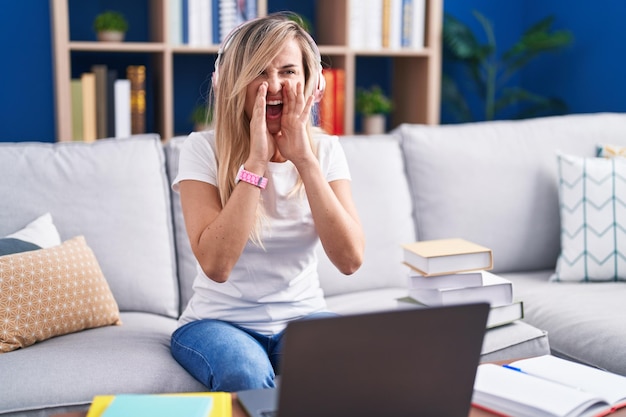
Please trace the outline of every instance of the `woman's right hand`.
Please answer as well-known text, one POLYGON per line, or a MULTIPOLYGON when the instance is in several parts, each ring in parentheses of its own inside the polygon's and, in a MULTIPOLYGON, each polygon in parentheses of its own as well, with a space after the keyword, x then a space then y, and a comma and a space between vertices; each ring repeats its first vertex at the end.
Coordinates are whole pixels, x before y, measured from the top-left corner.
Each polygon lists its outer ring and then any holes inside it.
POLYGON ((275 152, 276 148, 272 135, 268 131, 266 120, 266 99, 268 85, 265 81, 259 85, 250 123, 250 154, 245 168, 252 170, 252 166, 248 167, 248 163, 253 164, 263 164, 263 170, 275 152))

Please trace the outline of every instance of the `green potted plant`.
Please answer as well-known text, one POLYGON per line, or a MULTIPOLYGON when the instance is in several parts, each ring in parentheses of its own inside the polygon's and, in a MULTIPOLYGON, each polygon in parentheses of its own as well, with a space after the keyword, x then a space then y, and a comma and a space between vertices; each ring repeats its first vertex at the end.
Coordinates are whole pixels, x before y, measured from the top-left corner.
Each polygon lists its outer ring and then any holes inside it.
POLYGON ((109 10, 97 15, 94 21, 93 26, 99 41, 108 41, 119 42, 124 40, 125 34, 128 29, 128 23, 125 18, 124 15, 119 12, 109 10))
POLYGON ((495 119, 500 112, 513 106, 519 106, 520 111, 512 117, 518 119, 566 112, 567 106, 561 99, 542 96, 518 87, 506 86, 511 77, 537 57, 545 53, 557 51, 573 43, 573 35, 567 30, 552 30, 553 16, 546 17, 529 27, 515 44, 499 56, 496 53, 496 40, 491 22, 479 12, 473 11, 474 17, 479 21, 486 37, 486 43, 481 43, 468 25, 449 14, 444 15, 443 33, 444 67, 446 62, 457 64, 465 71, 464 77, 456 80, 444 72, 442 79, 441 93, 443 106, 461 122, 495 119), (472 93, 476 94, 484 106, 480 115, 472 114, 468 102, 472 93))
POLYGON ((194 124, 194 131, 202 131, 211 128, 213 115, 212 108, 207 104, 200 104, 195 106, 192 112, 191 116, 191 120, 194 124))
POLYGON ((362 115, 362 129, 364 134, 375 134, 384 133, 385 129, 385 116, 390 113, 393 107, 391 99, 386 96, 380 86, 375 85, 368 89, 358 88, 356 96, 356 111, 362 115))

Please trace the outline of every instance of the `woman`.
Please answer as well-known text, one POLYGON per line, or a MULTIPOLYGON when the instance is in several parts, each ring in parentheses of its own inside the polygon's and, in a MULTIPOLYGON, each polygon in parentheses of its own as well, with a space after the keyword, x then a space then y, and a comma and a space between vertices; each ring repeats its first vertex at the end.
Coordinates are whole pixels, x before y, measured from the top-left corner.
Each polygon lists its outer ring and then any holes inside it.
POLYGON ((317 273, 316 245, 320 240, 327 255, 342 273, 351 274, 361 266, 364 249, 364 235, 352 198, 347 163, 337 138, 319 134, 313 137, 310 119, 312 106, 321 96, 324 87, 319 51, 310 36, 286 14, 274 14, 245 23, 228 36, 218 54, 213 77, 215 131, 190 134, 181 152, 179 171, 172 187, 180 193, 187 232, 200 269, 194 283, 194 294, 179 321, 180 326, 172 335, 171 350, 176 360, 212 391, 232 391, 273 386, 278 369, 282 333, 288 321, 328 315, 317 273))

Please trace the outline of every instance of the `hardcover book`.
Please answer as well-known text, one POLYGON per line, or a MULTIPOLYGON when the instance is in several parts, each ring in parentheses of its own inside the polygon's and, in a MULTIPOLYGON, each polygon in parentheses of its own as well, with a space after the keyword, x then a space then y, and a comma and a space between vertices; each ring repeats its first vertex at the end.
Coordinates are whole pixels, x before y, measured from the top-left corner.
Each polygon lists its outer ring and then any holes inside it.
POLYGON ((491 249, 461 238, 451 238, 449 239, 440 239, 415 242, 403 245, 404 253, 404 263, 421 274, 426 276, 447 274, 475 270, 489 270, 493 268, 493 258, 491 249))
POLYGON ((81 74, 82 98, 83 130, 83 141, 88 142, 92 142, 96 140, 97 136, 96 96, 96 85, 95 74, 91 72, 81 74))
POLYGON ((127 79, 130 80, 130 99, 131 121, 131 134, 139 134, 146 133, 146 92, 145 88, 146 71, 146 67, 142 65, 131 65, 127 67, 127 79))
POLYGON ((481 271, 467 271, 469 272, 464 272, 431 276, 425 276, 416 272, 409 274, 409 284, 410 288, 419 289, 440 289, 464 287, 472 287, 481 286, 483 283, 483 275, 481 271))
MULTIPOLYGON (((524 315, 523 302, 518 300, 513 302, 513 303, 500 306, 491 306, 490 309, 487 321, 486 328, 489 329, 505 325, 513 322, 517 320, 523 319, 524 315)), ((408 296, 398 299, 398 308, 428 308, 428 306, 408 296)))
POLYGON ((512 281, 487 271, 481 271, 483 283, 481 286, 469 287, 445 288, 441 289, 435 288, 429 289, 413 288, 409 289, 409 295, 416 300, 429 306, 437 306, 476 302, 487 302, 492 306, 499 306, 513 303, 513 294, 512 281))

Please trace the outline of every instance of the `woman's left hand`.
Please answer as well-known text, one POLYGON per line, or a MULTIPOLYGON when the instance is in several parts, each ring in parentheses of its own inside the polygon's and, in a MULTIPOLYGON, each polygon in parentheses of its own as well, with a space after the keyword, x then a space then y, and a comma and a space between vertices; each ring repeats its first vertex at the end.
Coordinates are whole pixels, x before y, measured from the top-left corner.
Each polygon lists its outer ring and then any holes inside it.
POLYGON ((302 83, 298 82, 294 88, 290 83, 285 83, 282 90, 283 106, 281 120, 281 130, 274 137, 278 148, 282 156, 290 160, 297 165, 298 161, 307 159, 313 156, 307 132, 307 127, 314 98, 311 96, 305 100, 302 83))

